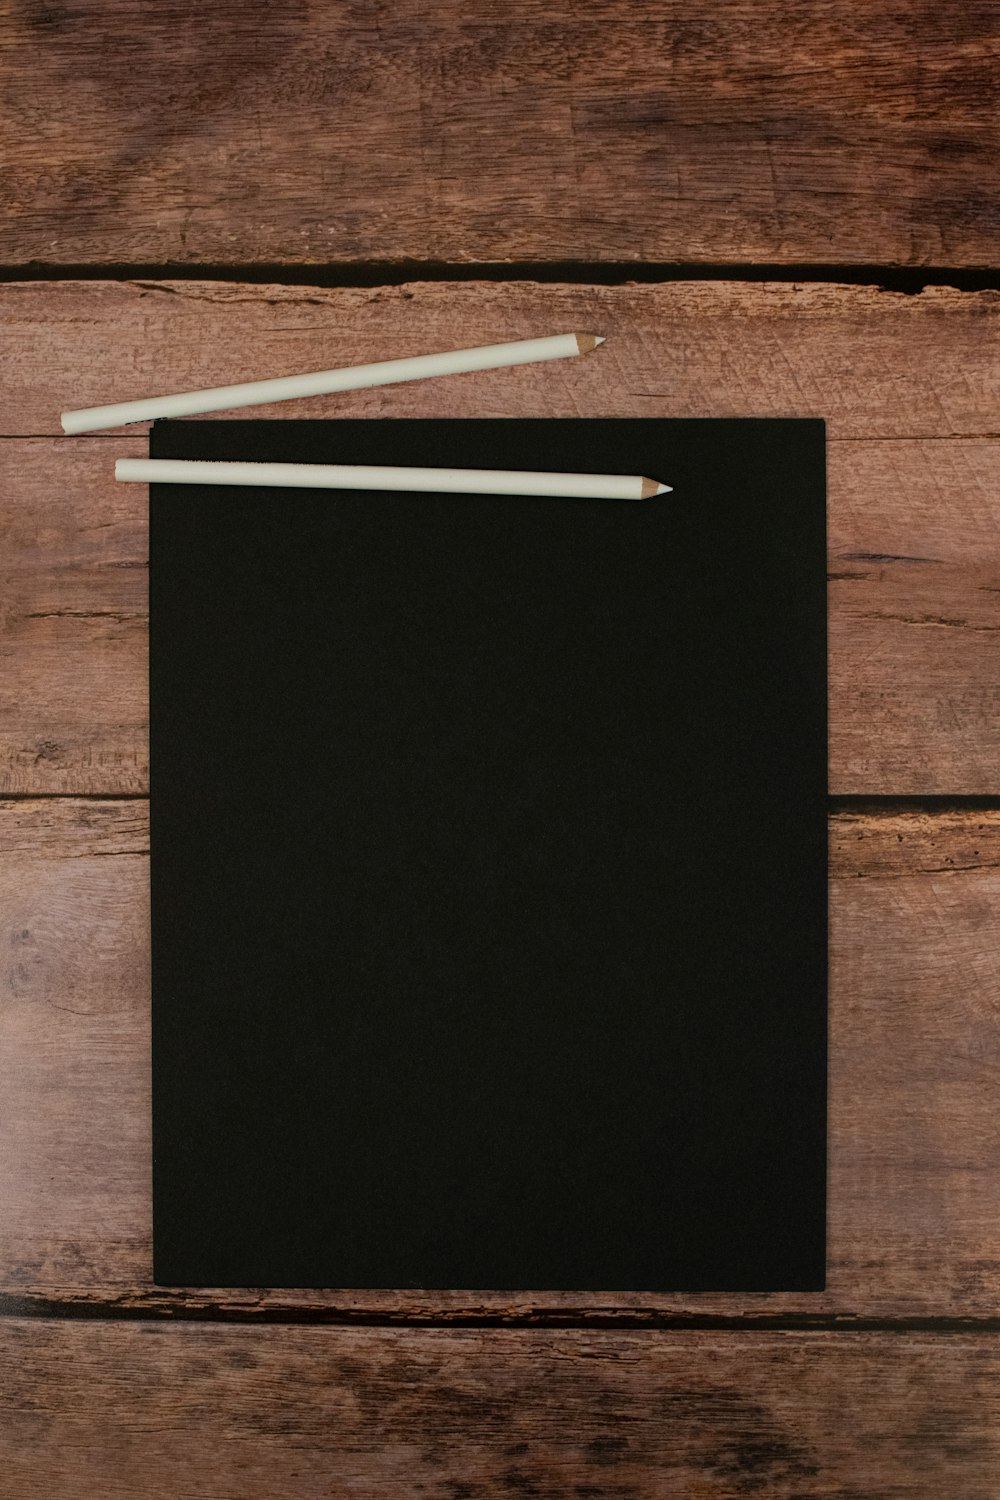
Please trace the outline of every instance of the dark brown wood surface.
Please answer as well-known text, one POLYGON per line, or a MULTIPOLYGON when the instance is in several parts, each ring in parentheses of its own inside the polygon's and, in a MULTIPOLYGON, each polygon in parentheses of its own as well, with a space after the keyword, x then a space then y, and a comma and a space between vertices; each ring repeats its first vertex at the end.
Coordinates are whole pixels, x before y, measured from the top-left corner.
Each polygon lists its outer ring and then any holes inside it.
POLYGON ((1000 1492, 997 1311, 1000 1294, 1000 426, 999 291, 880 291, 896 267, 986 267, 997 262, 1000 14, 992 0, 625 5, 624 0, 509 0, 472 10, 454 0, 293 0, 282 6, 11 0, 0 12, 0 268, 48 279, 0 288, 0 1500, 306 1500, 370 1496, 830 1500, 993 1500, 1000 1492), (145 493, 113 482, 113 457, 145 450, 144 428, 65 440, 59 411, 115 399, 572 329, 610 336, 588 358, 258 409, 260 415, 812 415, 828 420, 831 772, 829 1290, 812 1296, 433 1293, 154 1288, 151 1278, 145 493), (335 289, 172 278, 169 268, 285 266, 278 279, 399 280, 409 262, 441 280, 335 289), (874 265, 867 287, 803 282, 808 266, 874 265), (512 264, 561 263, 558 284, 494 279, 512 264), (656 282, 658 262, 681 262, 686 280, 656 282), (628 284, 617 263, 633 263, 650 284, 628 284), (76 265, 105 280, 57 280, 76 265), (757 280, 726 282, 726 263, 757 280))
POLYGON ((457 0, 290 0, 272 6, 168 0, 152 6, 118 0, 8 0, 1 31, 0 126, 5 148, 0 260, 9 263, 253 263, 641 261, 987 265, 994 259, 1000 220, 997 162, 1000 13, 989 0, 889 0, 875 6, 815 0, 666 0, 655 8, 595 0, 570 8, 551 0, 507 0, 476 8, 457 0))
POLYGON ((0 1310, 265 1316, 309 1313, 343 1319, 584 1318, 595 1321, 727 1316, 758 1320, 958 1317, 974 1325, 995 1316, 1000 1292, 1000 1119, 993 1086, 1000 1070, 998 910, 1000 906, 1000 811, 837 813, 831 823, 831 919, 829 1280, 826 1294, 772 1295, 529 1294, 222 1290, 188 1291, 152 1287, 150 1236, 148 837, 145 801, 51 797, 0 802, 0 904, 5 924, 0 972, 0 1137, 0 1310))
POLYGON ((342 1496, 482 1500, 513 1496, 552 1500, 673 1500, 804 1500, 912 1500, 941 1495, 963 1500, 995 1500, 1000 1463, 999 1353, 993 1340, 908 1334, 707 1333, 279 1327, 241 1328, 187 1324, 10 1321, 0 1324, 5 1494, 20 1500, 187 1500, 328 1500, 342 1496))
POLYGON ((9 285, 0 298, 8 339, 1 370, 0 525, 0 570, 6 600, 0 624, 0 770, 8 792, 143 792, 147 776, 145 680, 145 500, 142 488, 114 483, 114 456, 144 452, 145 428, 78 438, 54 437, 62 409, 229 380, 585 326, 608 334, 608 343, 588 356, 547 365, 403 385, 257 409, 261 415, 823 415, 828 421, 831 684, 830 787, 836 794, 988 794, 996 790, 1000 748, 1000 431, 997 427, 1000 293, 934 289, 914 298, 857 287, 677 283, 626 287, 415 283, 401 288, 320 290, 178 283, 9 285))

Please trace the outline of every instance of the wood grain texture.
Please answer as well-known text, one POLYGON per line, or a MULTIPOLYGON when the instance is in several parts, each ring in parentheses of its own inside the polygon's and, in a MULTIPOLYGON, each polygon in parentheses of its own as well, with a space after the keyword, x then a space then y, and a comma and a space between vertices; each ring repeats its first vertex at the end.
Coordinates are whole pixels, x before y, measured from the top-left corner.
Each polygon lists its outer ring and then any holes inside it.
MULTIPOLYGON (((1000 362, 995 358, 1000 296, 938 289, 910 298, 865 288, 682 284, 622 288, 465 284, 326 291, 213 283, 113 284, 9 285, 0 296, 8 355, 0 368, 0 408, 10 435, 55 433, 61 409, 233 379, 525 336, 554 328, 591 327, 610 334, 602 349, 572 361, 397 386, 257 409, 261 415, 469 416, 474 415, 825 416, 828 422, 831 645, 831 790, 842 793, 992 793, 1000 789, 1000 427, 1000 362)), ((0 442, 0 576, 5 575, 0 646, 0 788, 18 792, 134 792, 146 788, 145 617, 145 492, 113 481, 113 457, 145 450, 144 427, 118 435, 0 442)))
POLYGON ((5 1412, 0 1448, 7 1494, 22 1500, 173 1500, 180 1495, 219 1500, 328 1500, 328 1496, 426 1496, 428 1500, 487 1500, 506 1495, 568 1500, 590 1497, 803 1500, 934 1500, 940 1495, 995 1500, 1000 1461, 999 1352, 995 1343, 967 1336, 655 1333, 502 1330, 352 1329, 4 1321, 0 1329, 5 1412))
MULTIPOLYGON (((114 482, 112 450, 107 444, 72 453, 69 447, 47 439, 42 442, 0 442, 0 785, 7 791, 78 789, 129 792, 145 789, 148 763, 147 622, 147 513, 145 488, 114 482)), ((130 437, 115 444, 114 455, 145 454, 147 443, 130 437)))
POLYGON ((1000 290, 969 293, 934 286, 913 297, 866 286, 791 283, 685 282, 616 286, 479 281, 336 289, 212 281, 10 283, 0 288, 4 359, 0 365, 0 434, 60 436, 59 411, 135 397, 580 329, 609 336, 602 348, 575 359, 390 386, 255 408, 259 416, 805 416, 825 417, 831 440, 1000 436, 996 413, 1000 404, 1000 290))
POLYGON ((892 0, 876 7, 811 0, 728 0, 714 7, 678 0, 638 9, 622 0, 592 0, 570 12, 552 1, 507 0, 476 12, 457 0, 294 1, 262 9, 224 0, 208 7, 181 0, 146 7, 117 0, 11 0, 3 16, 0 127, 8 143, 0 260, 10 263, 261 263, 582 261, 825 262, 985 265, 994 257, 1000 218, 996 175, 999 17, 991 0, 892 0))
POLYGON ((556 1294, 177 1290, 150 1285, 150 1152, 147 828, 144 802, 62 798, 0 803, 0 1203, 0 1308, 12 1313, 53 1309, 274 1318, 309 1314, 338 1318, 586 1318, 647 1321, 669 1316, 929 1317, 990 1318, 1000 1296, 1000 1120, 994 1104, 1000 1063, 1000 943, 1000 812, 838 814, 832 821, 829 1247, 827 1293, 766 1296, 556 1294))

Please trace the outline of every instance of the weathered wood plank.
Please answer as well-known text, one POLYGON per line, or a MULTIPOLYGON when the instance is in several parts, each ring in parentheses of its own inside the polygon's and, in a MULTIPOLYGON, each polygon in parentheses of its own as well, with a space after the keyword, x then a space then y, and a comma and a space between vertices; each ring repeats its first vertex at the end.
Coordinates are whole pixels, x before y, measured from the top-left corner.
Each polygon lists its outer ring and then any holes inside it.
POLYGON ((142 802, 42 799, 0 803, 0 1203, 0 1292, 7 1311, 55 1307, 272 1316, 306 1311, 338 1317, 566 1317, 655 1319, 664 1315, 935 1316, 994 1317, 1000 1290, 1000 1126, 992 1091, 1000 1064, 998 906, 1000 902, 1000 812, 840 814, 832 819, 829 1290, 822 1295, 754 1296, 511 1294, 500 1293, 173 1291, 150 1286, 150 1162, 146 809, 142 802))
MULTIPOLYGON (((318 291, 178 283, 153 286, 105 284, 8 287, 2 296, 11 356, 0 371, 0 404, 11 432, 52 432, 64 406, 230 378, 539 332, 540 328, 589 323, 615 333, 615 340, 585 359, 260 408, 262 414, 489 415, 827 415, 830 433, 831 679, 831 789, 838 792, 994 792, 1000 760, 1000 680, 995 666, 1000 603, 1000 440, 991 436, 1000 392, 1000 366, 993 355, 1000 296, 937 291, 909 299, 860 288, 721 285, 602 287, 428 285, 397 289, 318 291)), ((0 644, 0 784, 8 791, 126 792, 145 788, 145 539, 142 491, 114 485, 112 456, 142 450, 141 431, 123 435, 0 444, 0 521, 6 605, 0 644)))
POLYGON ((830 439, 998 436, 1000 292, 964 293, 940 286, 910 297, 865 286, 685 282, 618 286, 478 282, 422 283, 368 289, 159 281, 20 283, 0 287, 4 358, 0 365, 0 432, 5 435, 60 433, 60 410, 140 396, 576 329, 608 335, 608 343, 585 358, 427 381, 256 408, 259 416, 818 416, 827 419, 830 439))
MULTIPOLYGON (((846 443, 832 445, 830 457, 830 785, 835 792, 992 792, 997 788, 1000 759, 1000 676, 996 664, 1000 626, 1000 486, 992 505, 988 487, 1000 471, 1000 440, 846 443), (941 515, 940 494, 949 486, 947 517, 941 515)), ((0 627, 0 784, 8 793, 144 791, 148 774, 146 678, 146 492, 113 481, 113 456, 144 451, 143 437, 111 439, 25 439, 0 442, 0 564, 4 606, 0 627)))
POLYGON ((81 263, 621 260, 990 264, 1000 223, 995 167, 998 16, 989 0, 896 0, 877 6, 733 0, 709 10, 692 0, 671 0, 638 10, 621 0, 600 0, 576 9, 508 0, 479 16, 457 1, 331 4, 302 0, 262 10, 223 0, 207 8, 173 0, 152 7, 86 0, 65 7, 24 0, 4 12, 0 128, 9 144, 0 261, 81 263))
POLYGON ((9 1492, 20 1500, 141 1500, 210 1495, 216 1500, 326 1500, 330 1495, 399 1496, 419 1493, 431 1500, 482 1500, 504 1494, 575 1500, 587 1496, 661 1500, 668 1495, 720 1500, 756 1495, 782 1500, 837 1496, 842 1500, 928 1500, 937 1495, 994 1500, 1000 1464, 999 1348, 995 1339, 872 1334, 650 1333, 509 1330, 351 1329, 3 1320, 0 1328, 5 1410, 0 1452, 9 1492))
MULTIPOLYGON (((983 553, 984 562, 953 567, 938 559, 925 564, 902 557, 832 558, 829 567, 829 786, 834 793, 932 794, 937 793, 994 794, 1000 786, 1000 554, 983 553)), ((935 482, 934 454, 916 486, 935 482)), ((1000 443, 993 443, 995 461, 1000 462, 1000 443)), ((923 457, 914 452, 914 469, 923 457)))
MULTIPOLYGON (((0 785, 5 790, 135 792, 147 787, 147 736, 147 513, 145 489, 114 483, 112 448, 93 443, 76 451, 47 438, 39 442, 0 442, 0 785)), ((114 454, 145 453, 146 440, 130 436, 115 442, 114 454)))

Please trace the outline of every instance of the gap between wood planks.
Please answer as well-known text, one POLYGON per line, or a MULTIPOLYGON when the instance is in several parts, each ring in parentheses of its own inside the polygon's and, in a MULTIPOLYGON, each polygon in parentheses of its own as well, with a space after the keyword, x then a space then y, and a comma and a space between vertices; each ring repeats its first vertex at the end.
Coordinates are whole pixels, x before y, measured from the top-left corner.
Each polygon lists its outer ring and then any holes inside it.
POLYGON ((141 263, 56 265, 47 263, 0 265, 0 283, 83 281, 218 281, 326 288, 396 286, 412 281, 435 282, 474 281, 617 285, 699 281, 833 283, 876 286, 884 290, 915 296, 929 286, 946 286, 965 291, 1000 290, 1000 267, 973 268, 839 263, 834 264, 619 262, 556 261, 548 262, 449 262, 398 260, 340 265, 265 263, 141 263))
POLYGON ((574 1330, 601 1332, 700 1332, 904 1334, 997 1336, 1000 1332, 1000 1316, 927 1315, 871 1316, 826 1312, 760 1313, 751 1308, 733 1313, 662 1312, 655 1309, 590 1306, 578 1309, 535 1307, 499 1312, 361 1308, 325 1303, 280 1302, 269 1292, 266 1300, 254 1301, 256 1289, 234 1288, 228 1301, 214 1289, 164 1287, 100 1299, 82 1295, 54 1296, 8 1291, 0 1293, 0 1320, 32 1318, 73 1322, 229 1323, 244 1326, 317 1326, 346 1329, 362 1328, 574 1330))
POLYGON ((69 1321, 127 1322, 205 1322, 268 1326, 310 1326, 441 1329, 559 1329, 601 1332, 832 1332, 908 1334, 996 1336, 1000 1331, 1000 1317, 902 1316, 895 1318, 852 1317, 827 1314, 710 1314, 592 1309, 569 1313, 564 1309, 487 1314, 465 1312, 443 1317, 440 1313, 399 1312, 302 1305, 241 1306, 208 1297, 198 1302, 198 1289, 163 1289, 133 1305, 122 1300, 64 1300, 12 1293, 0 1293, 0 1319, 33 1317, 69 1321))
MULTIPOLYGON (((947 794, 900 794, 874 795, 830 794, 827 799, 828 811, 832 817, 838 814, 869 815, 909 811, 931 815, 952 812, 1000 811, 1000 794, 987 795, 951 793, 947 794)), ((64 792, 42 791, 0 791, 0 803, 68 800, 81 801, 149 801, 148 791, 123 791, 85 792, 70 790, 64 792)))

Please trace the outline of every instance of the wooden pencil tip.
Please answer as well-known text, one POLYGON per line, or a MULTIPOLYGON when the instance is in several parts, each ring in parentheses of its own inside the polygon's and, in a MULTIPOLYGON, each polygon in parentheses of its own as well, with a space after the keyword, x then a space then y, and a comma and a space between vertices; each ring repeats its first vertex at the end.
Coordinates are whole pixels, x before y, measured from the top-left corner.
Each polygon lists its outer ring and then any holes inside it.
POLYGON ((641 483, 641 498, 649 498, 666 493, 672 492, 672 487, 664 485, 654 479, 643 477, 641 483))
POLYGON ((596 336, 588 334, 579 334, 578 332, 575 336, 579 353, 583 354, 591 351, 598 345, 604 342, 606 336, 596 336))

